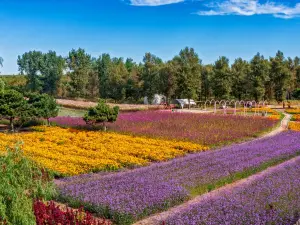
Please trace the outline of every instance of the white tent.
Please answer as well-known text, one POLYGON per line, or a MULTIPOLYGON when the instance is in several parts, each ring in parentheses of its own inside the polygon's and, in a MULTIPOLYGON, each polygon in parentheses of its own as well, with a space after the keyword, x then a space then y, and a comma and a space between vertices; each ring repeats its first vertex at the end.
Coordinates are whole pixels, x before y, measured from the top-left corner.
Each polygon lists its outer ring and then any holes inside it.
MULTIPOLYGON (((179 104, 181 107, 181 108, 185 108, 184 107, 189 105, 189 100, 187 99, 175 99, 175 103, 179 104)), ((197 105, 195 101, 192 99, 190 99, 190 104, 191 106, 195 106, 197 105)))
MULTIPOLYGON (((163 95, 155 94, 154 96, 151 104, 154 105, 160 105, 161 103, 165 103, 166 99, 167 98, 163 95)), ((144 97, 144 104, 149 104, 148 97, 144 97)))

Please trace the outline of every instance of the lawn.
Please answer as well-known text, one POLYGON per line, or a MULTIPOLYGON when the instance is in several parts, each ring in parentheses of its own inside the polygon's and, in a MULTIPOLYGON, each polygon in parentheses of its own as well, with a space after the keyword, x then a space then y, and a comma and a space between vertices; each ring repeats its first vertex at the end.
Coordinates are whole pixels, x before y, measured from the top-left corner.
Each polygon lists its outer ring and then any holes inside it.
POLYGON ((60 107, 58 116, 66 117, 70 116, 68 117, 83 117, 86 112, 86 110, 76 109, 67 108, 63 107, 60 107))

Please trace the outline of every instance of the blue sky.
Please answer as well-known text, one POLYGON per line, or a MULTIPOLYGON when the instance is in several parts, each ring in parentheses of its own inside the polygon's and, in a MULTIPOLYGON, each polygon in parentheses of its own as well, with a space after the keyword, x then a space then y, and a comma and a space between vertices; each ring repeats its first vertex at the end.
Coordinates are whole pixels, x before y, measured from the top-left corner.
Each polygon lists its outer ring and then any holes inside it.
POLYGON ((39 50, 45 52, 49 50, 54 50, 65 57, 71 49, 81 47, 93 56, 97 56, 103 53, 109 53, 113 56, 122 57, 130 57, 137 61, 141 61, 145 52, 150 52, 166 60, 170 59, 186 46, 193 47, 197 52, 204 63, 213 63, 219 56, 226 55, 232 62, 237 56, 249 60, 257 51, 268 57, 274 55, 278 49, 283 51, 286 56, 300 56, 300 0, 279 1, 273 0, 225 0, 221 1, 203 0, 49 0, 45 1, 37 0, 0 0, 0 54, 4 59, 4 66, 0 70, 2 74, 18 73, 18 69, 16 64, 17 56, 31 50, 39 50))

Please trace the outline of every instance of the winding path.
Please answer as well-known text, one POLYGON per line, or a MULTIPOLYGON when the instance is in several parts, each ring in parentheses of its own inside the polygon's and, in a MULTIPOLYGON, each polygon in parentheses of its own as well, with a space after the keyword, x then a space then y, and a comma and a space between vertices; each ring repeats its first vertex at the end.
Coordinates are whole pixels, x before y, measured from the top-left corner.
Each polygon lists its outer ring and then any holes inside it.
POLYGON ((289 114, 283 112, 284 117, 281 122, 280 126, 279 126, 275 129, 265 135, 259 138, 264 138, 274 136, 288 129, 288 125, 290 121, 292 116, 289 114))

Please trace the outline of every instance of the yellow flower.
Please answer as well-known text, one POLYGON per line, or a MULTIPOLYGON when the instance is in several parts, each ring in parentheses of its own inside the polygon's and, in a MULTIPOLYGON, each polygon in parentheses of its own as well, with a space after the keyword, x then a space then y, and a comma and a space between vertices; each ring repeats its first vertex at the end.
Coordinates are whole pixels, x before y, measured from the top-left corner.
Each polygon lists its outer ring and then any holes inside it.
POLYGON ((289 129, 292 130, 296 131, 300 131, 300 122, 290 122, 289 125, 289 129))
POLYGON ((300 121, 300 114, 295 114, 294 116, 293 114, 293 119, 297 121, 300 121))
POLYGON ((268 119, 275 120, 280 120, 280 115, 272 115, 268 117, 268 119))
POLYGON ((149 164, 150 162, 163 161, 184 155, 190 152, 196 152, 205 151, 209 149, 208 147, 193 143, 180 141, 171 141, 131 136, 109 132, 101 132, 85 131, 70 129, 65 129, 57 127, 35 127, 34 132, 15 134, 0 134, 0 151, 4 152, 7 146, 13 147, 18 141, 23 142, 22 147, 23 151, 28 157, 49 169, 65 175, 73 175, 95 171, 108 170, 116 170, 124 167, 141 166, 149 164))
POLYGON ((296 114, 300 114, 300 109, 288 109, 284 111, 287 113, 296 114))

